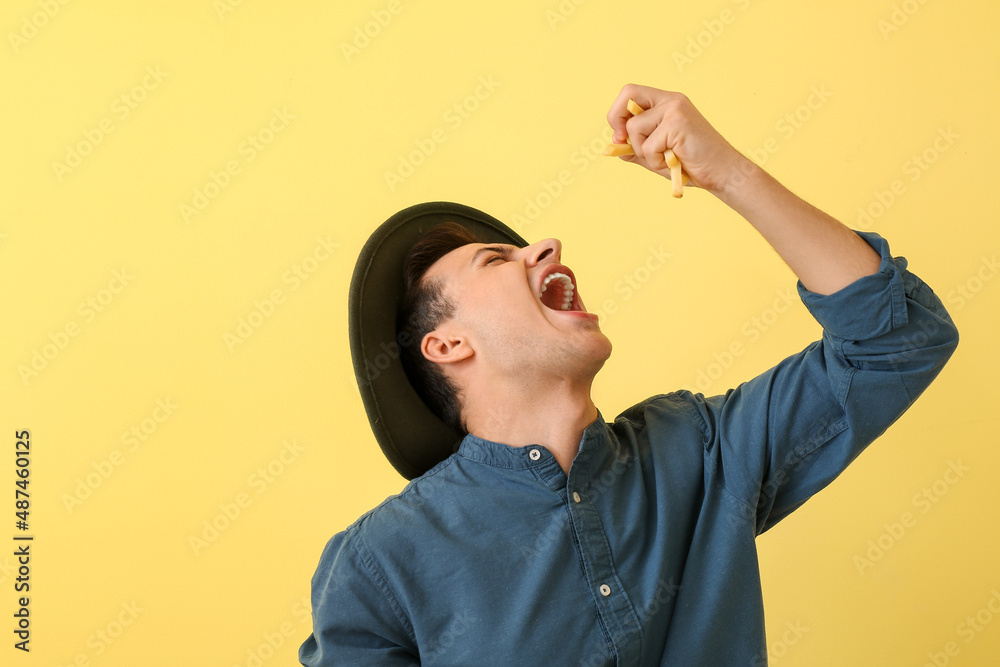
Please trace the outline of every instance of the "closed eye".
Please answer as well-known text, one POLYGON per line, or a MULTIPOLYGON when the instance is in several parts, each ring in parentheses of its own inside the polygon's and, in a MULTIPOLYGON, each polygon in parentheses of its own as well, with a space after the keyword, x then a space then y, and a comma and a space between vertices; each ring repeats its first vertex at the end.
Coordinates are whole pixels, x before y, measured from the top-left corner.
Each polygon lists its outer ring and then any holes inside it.
POLYGON ((483 246, 475 252, 470 260, 470 266, 484 266, 499 258, 501 259, 508 260, 512 258, 514 253, 514 249, 508 246, 502 245, 483 246), (489 257, 484 262, 483 257, 489 257))

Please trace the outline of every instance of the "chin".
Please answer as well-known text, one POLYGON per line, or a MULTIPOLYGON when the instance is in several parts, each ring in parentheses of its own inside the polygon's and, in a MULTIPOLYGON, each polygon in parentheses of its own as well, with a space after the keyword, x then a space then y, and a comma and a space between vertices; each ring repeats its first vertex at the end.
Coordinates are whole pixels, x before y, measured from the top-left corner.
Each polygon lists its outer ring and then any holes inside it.
POLYGON ((611 355, 613 350, 613 346, 609 338, 604 335, 604 339, 606 342, 605 350, 606 350, 602 359, 602 363, 608 359, 611 355))
POLYGON ((601 350, 605 350, 605 358, 610 355, 612 347, 610 339, 596 325, 592 328, 578 331, 570 336, 570 345, 574 348, 580 350, 580 353, 589 356, 593 354, 599 354, 601 350))
POLYGON ((600 369, 611 355, 613 348, 611 341, 607 336, 599 332, 595 332, 594 336, 588 341, 584 349, 580 349, 580 356, 591 361, 595 366, 595 372, 600 369))

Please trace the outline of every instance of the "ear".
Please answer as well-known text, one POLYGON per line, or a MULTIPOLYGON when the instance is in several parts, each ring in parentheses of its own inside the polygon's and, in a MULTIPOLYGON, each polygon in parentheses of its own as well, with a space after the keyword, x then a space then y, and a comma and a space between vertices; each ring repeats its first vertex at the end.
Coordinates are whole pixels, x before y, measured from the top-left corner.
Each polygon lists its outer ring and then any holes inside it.
POLYGON ((448 364, 462 361, 472 356, 475 352, 465 336, 450 331, 446 328, 439 328, 426 334, 421 341, 421 352, 429 360, 436 363, 448 364))

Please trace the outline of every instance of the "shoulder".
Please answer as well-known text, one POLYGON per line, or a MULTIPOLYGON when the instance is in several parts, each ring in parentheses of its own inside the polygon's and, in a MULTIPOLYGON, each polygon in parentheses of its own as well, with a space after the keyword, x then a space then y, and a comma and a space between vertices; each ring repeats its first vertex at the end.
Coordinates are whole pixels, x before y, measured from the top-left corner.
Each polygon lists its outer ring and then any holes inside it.
POLYGON ((696 428, 704 434, 708 431, 708 424, 705 418, 704 411, 707 400, 703 394, 683 389, 667 393, 654 395, 630 407, 619 414, 610 426, 619 437, 642 432, 650 431, 649 435, 664 429, 675 430, 680 427, 689 426, 696 428))
POLYGON ((350 549, 351 553, 364 558, 372 551, 379 551, 380 547, 408 534, 420 533, 421 526, 431 521, 432 517, 440 513, 444 506, 442 499, 449 494, 449 489, 453 486, 452 477, 458 464, 455 456, 451 456, 420 476, 412 480, 397 494, 391 495, 376 506, 363 514, 345 529, 331 538, 322 557, 327 558, 327 551, 350 549))

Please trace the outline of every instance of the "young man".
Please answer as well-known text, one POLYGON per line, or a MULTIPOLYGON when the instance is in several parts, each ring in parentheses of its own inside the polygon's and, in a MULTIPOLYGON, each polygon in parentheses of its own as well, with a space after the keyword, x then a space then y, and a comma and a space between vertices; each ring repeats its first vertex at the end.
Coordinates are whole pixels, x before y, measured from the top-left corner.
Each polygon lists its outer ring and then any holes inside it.
POLYGON ((941 370, 958 345, 958 332, 939 299, 875 233, 853 231, 792 194, 727 143, 683 95, 628 84, 607 114, 618 144, 628 137, 636 155, 624 158, 669 177, 663 153, 672 148, 692 184, 715 195, 754 225, 796 274, 799 297, 824 329, 822 338, 753 379, 712 398, 684 390, 649 397, 607 423, 590 396, 593 380, 613 349, 593 314, 587 313, 572 271, 561 263, 561 242, 552 238, 528 245, 502 224, 466 206, 424 205, 396 214, 366 244, 351 286, 352 350, 365 404, 378 441, 394 466, 413 482, 328 541, 313 579, 313 633, 299 649, 303 665, 764 665, 766 660, 762 595, 754 540, 825 486, 905 412, 941 370), (392 297, 403 299, 396 348, 372 332, 397 324, 392 297), (625 108, 630 97, 647 111, 633 117, 625 108))

